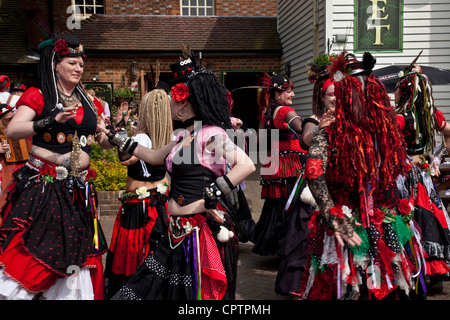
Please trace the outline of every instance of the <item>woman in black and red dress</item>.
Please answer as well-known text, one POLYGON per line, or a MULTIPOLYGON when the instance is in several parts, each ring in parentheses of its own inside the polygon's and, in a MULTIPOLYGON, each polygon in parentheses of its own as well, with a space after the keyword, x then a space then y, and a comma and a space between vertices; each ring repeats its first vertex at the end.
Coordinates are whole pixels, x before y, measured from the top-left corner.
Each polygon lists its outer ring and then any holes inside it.
POLYGON ((83 49, 74 35, 66 35, 61 38, 45 41, 39 46, 40 52, 39 72, 41 88, 29 88, 16 104, 17 112, 7 129, 7 137, 19 140, 33 135, 33 146, 29 160, 23 167, 14 173, 13 187, 8 196, 7 202, 1 213, 3 221, 0 231, 0 298, 5 299, 34 299, 37 293, 42 299, 103 299, 103 271, 101 255, 106 251, 107 245, 97 216, 97 197, 92 181, 96 174, 89 169, 89 153, 94 139, 104 147, 111 147, 105 134, 97 132, 98 121, 102 122, 100 115, 103 111, 98 100, 91 100, 80 83, 84 68, 83 49))
MULTIPOLYGON (((283 295, 289 295, 294 299, 298 298, 301 280, 306 266, 307 254, 307 242, 309 234, 308 223, 314 210, 316 209, 317 205, 304 177, 304 167, 303 167, 285 209, 289 222, 284 241, 280 249, 280 262, 275 285, 275 293, 283 295)), ((299 140, 302 149, 308 150, 312 140, 319 129, 330 124, 334 119, 333 115, 335 102, 334 81, 330 78, 326 68, 330 61, 327 55, 321 54, 314 62, 308 66, 312 72, 310 75, 310 82, 314 83, 312 105, 313 114, 309 117, 305 118, 302 123, 302 134, 299 140)))
POLYGON ((255 170, 253 163, 243 150, 237 147, 228 135, 233 134, 226 92, 213 73, 197 66, 192 54, 186 59, 171 65, 174 77, 171 93, 172 119, 182 121, 183 128, 177 132, 175 141, 157 150, 151 150, 118 133, 110 132, 111 139, 123 150, 153 164, 165 164, 171 178, 171 186, 168 206, 170 215, 168 231, 155 251, 150 253, 135 273, 113 298, 113 300, 212 300, 233 299, 235 294, 238 242, 234 227, 236 221, 231 217, 227 197, 241 181, 255 170), (227 162, 234 166, 227 172, 227 162))
POLYGON ((306 160, 306 151, 301 148, 299 141, 302 130, 302 119, 291 106, 294 94, 292 82, 284 75, 275 75, 271 78, 266 74, 263 79, 263 89, 258 95, 258 103, 260 107, 260 122, 262 127, 266 129, 269 142, 268 149, 270 154, 267 163, 263 166, 261 174, 261 183, 262 187, 261 198, 265 199, 262 211, 254 232, 253 238, 254 246, 252 251, 261 255, 278 255, 288 227, 288 215, 283 211, 296 182, 299 172, 306 160), (273 134, 272 130, 279 130, 279 139, 271 142, 273 134))
POLYGON ((411 166, 406 179, 399 179, 399 186, 405 197, 409 197, 415 208, 414 218, 421 228, 422 244, 428 256, 426 260, 426 274, 430 279, 429 288, 436 292, 443 290, 442 282, 443 276, 450 271, 450 238, 449 225, 450 221, 445 207, 438 195, 431 177, 432 175, 439 176, 439 166, 441 159, 448 155, 450 143, 450 127, 445 120, 443 113, 435 107, 433 98, 431 85, 426 75, 422 74, 420 66, 411 64, 404 72, 403 76, 399 80, 394 91, 398 123, 405 139, 408 155, 411 159, 411 166), (441 133, 443 137, 443 144, 436 148, 436 133, 441 133))

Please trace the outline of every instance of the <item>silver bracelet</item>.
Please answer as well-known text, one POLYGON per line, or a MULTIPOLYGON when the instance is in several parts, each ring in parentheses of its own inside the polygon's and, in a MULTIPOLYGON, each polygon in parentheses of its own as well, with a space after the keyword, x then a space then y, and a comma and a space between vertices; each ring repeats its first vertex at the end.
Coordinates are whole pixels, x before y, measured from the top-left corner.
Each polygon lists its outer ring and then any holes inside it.
POLYGON ((298 118, 302 120, 302 118, 301 117, 297 115, 297 116, 292 117, 288 122, 288 125, 290 125, 290 124, 294 119, 298 118))
POLYGON ((125 129, 122 129, 117 132, 114 135, 110 140, 111 143, 117 146, 118 146, 120 151, 123 151, 124 146, 125 148, 126 143, 129 138, 125 129))

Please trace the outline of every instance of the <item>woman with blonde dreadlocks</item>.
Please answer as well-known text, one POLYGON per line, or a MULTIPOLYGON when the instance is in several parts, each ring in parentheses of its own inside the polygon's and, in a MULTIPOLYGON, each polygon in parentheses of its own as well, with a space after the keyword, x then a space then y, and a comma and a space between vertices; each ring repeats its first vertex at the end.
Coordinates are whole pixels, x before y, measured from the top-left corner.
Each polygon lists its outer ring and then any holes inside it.
MULTIPOLYGON (((149 252, 153 252, 158 245, 162 236, 167 230, 168 211, 167 206, 167 192, 168 186, 166 176, 166 169, 164 165, 151 165, 136 157, 123 153, 119 153, 122 164, 128 167, 127 191, 121 195, 122 204, 116 218, 111 243, 107 256, 105 272, 105 296, 108 300, 118 291, 135 272, 137 268, 149 252)), ((139 122, 134 139, 141 145, 151 149, 158 149, 170 142, 172 133, 172 121, 168 96, 163 90, 155 89, 143 96, 139 112, 139 122)))
POLYGON ((414 217, 421 229, 422 237, 422 244, 428 256, 426 260, 426 274, 430 281, 428 287, 431 291, 436 292, 442 291, 442 276, 450 271, 449 263, 450 259, 450 245, 449 218, 444 205, 440 199, 432 181, 431 175, 440 175, 439 166, 441 161, 448 153, 450 142, 450 127, 447 123, 443 114, 435 107, 433 98, 431 85, 426 75, 422 74, 420 66, 414 64, 417 59, 406 69, 403 76, 399 80, 394 91, 397 116, 397 121, 403 133, 407 147, 407 152, 412 164, 407 177, 398 181, 399 188, 405 197, 409 197, 415 208, 414 217), (436 135, 439 131, 443 136, 443 144, 436 148, 436 135), (427 161, 427 154, 431 154, 432 161, 430 166, 427 161))

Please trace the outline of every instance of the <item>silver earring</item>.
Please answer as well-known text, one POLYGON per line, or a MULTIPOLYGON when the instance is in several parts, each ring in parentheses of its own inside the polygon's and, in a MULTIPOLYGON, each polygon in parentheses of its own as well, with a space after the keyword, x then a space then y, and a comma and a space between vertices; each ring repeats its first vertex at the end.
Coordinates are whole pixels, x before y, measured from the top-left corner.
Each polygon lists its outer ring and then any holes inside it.
POLYGON ((181 107, 183 108, 178 109, 176 113, 177 117, 181 120, 184 120, 187 116, 187 111, 186 107, 181 107), (183 110, 183 112, 180 111, 183 110))

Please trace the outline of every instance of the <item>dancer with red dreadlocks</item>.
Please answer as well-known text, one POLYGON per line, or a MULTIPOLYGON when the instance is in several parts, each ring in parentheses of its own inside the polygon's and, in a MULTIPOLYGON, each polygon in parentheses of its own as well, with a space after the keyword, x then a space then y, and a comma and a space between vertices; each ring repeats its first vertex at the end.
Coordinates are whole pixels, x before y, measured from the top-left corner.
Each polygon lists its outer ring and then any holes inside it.
POLYGON ((430 281, 428 289, 434 292, 440 292, 443 288, 442 281, 443 275, 449 272, 450 248, 449 218, 445 208, 432 181, 431 174, 439 176, 439 166, 442 158, 448 155, 448 147, 450 143, 450 126, 448 126, 444 116, 435 106, 432 94, 432 87, 426 75, 422 74, 420 66, 416 65, 417 57, 403 73, 397 84, 394 92, 397 115, 397 120, 405 138, 407 152, 412 161, 412 165, 409 169, 406 179, 399 178, 398 184, 401 191, 414 205, 414 218, 420 227, 423 247, 428 256, 426 260, 426 274, 430 281), (436 148, 436 132, 443 134, 443 144, 436 148), (435 153, 432 157, 431 168, 427 161, 427 155, 432 153, 434 148, 435 153))
POLYGON ((303 299, 354 299, 400 297, 412 294, 416 286, 415 276, 421 271, 419 266, 423 253, 412 229, 411 217, 412 207, 408 200, 400 198, 396 186, 396 178, 406 171, 407 163, 404 141, 396 123, 395 114, 383 85, 371 71, 376 61, 369 53, 365 53, 361 63, 344 52, 332 59, 332 64, 328 68, 335 83, 335 123, 318 131, 310 146, 305 174, 310 188, 319 208, 310 220, 309 254, 307 267, 301 283, 301 295, 303 299))
MULTIPOLYGON (((269 77, 266 73, 262 80, 263 88, 258 95, 258 104, 260 108, 260 120, 261 126, 268 130, 279 130, 279 141, 270 141, 268 148, 272 153, 271 160, 262 167, 266 172, 261 173, 261 183, 262 187, 261 196, 265 200, 261 215, 257 223, 254 234, 254 246, 252 251, 261 255, 278 255, 288 226, 288 215, 284 213, 284 208, 297 180, 297 176, 306 160, 306 151, 300 147, 299 140, 302 130, 302 119, 291 106, 294 94, 292 82, 284 75, 276 75, 269 77)), ((272 133, 268 133, 268 137, 272 137, 272 133)))

